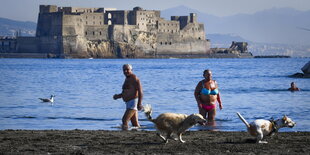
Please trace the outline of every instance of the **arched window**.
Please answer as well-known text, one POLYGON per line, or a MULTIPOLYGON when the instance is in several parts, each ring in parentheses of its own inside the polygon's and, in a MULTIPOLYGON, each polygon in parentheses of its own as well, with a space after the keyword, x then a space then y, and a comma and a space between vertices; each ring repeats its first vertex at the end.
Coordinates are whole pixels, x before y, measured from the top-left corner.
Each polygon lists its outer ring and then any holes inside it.
POLYGON ((111 13, 108 13, 108 19, 111 19, 112 17, 111 13))

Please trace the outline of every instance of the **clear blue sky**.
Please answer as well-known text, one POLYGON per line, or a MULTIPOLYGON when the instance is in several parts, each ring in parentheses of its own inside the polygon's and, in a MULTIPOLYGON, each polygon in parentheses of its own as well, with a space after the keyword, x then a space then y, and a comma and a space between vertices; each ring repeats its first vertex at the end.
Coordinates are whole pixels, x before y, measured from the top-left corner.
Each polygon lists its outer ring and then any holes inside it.
POLYGON ((269 9, 275 7, 279 8, 288 7, 303 11, 310 10, 310 0, 0 0, 0 17, 23 21, 32 21, 36 22, 40 4, 53 5, 63 6, 82 7, 95 7, 116 8, 120 10, 131 10, 134 6, 139 6, 145 9, 152 10, 162 10, 182 5, 199 11, 217 16, 228 16, 237 14, 242 13, 247 13, 249 14, 266 9, 269 9))

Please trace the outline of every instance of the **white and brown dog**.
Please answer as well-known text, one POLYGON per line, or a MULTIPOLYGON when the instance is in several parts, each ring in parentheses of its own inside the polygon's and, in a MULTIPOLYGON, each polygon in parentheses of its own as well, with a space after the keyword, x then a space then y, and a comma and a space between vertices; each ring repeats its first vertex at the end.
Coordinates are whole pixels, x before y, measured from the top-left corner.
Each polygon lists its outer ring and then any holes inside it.
POLYGON ((159 132, 157 135, 161 137, 164 141, 164 142, 168 143, 168 139, 171 139, 171 134, 173 133, 177 135, 179 140, 183 143, 186 142, 182 140, 182 134, 188 129, 194 125, 198 123, 202 124, 206 122, 206 118, 205 120, 202 115, 198 114, 193 114, 189 115, 172 113, 164 113, 159 115, 156 119, 152 119, 151 115, 152 113, 152 109, 150 105, 145 105, 144 108, 144 112, 146 116, 150 121, 154 123, 156 127, 159 132), (162 136, 164 133, 166 137, 162 136))
POLYGON ((239 117, 244 123, 245 124, 250 135, 258 137, 257 138, 257 143, 268 143, 267 141, 263 141, 264 136, 270 136, 276 133, 280 128, 285 127, 289 127, 291 128, 295 126, 296 124, 296 123, 292 121, 289 117, 285 116, 284 115, 282 119, 274 120, 270 120, 258 119, 254 121, 249 124, 242 116, 238 111, 237 114, 239 117))

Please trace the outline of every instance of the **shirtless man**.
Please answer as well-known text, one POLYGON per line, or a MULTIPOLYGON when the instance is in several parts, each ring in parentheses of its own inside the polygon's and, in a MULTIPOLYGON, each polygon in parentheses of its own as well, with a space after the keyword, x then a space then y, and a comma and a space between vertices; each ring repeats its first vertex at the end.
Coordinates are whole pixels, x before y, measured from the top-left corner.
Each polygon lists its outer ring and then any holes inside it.
POLYGON ((126 110, 123 116, 122 121, 122 127, 123 131, 128 129, 128 125, 129 119, 131 122, 133 127, 140 127, 139 123, 138 122, 138 110, 142 110, 143 106, 142 105, 143 92, 141 83, 137 76, 132 72, 132 67, 130 64, 126 64, 124 65, 123 66, 123 72, 126 78, 122 87, 122 93, 113 95, 114 100, 121 98, 123 99, 123 100, 126 104, 126 110))
POLYGON ((209 114, 208 115, 207 119, 209 124, 210 124, 214 123, 216 112, 216 101, 217 103, 218 101, 220 110, 223 108, 221 100, 217 82, 214 80, 212 80, 212 74, 211 70, 205 70, 203 74, 204 78, 204 79, 200 81, 197 85, 195 89, 194 95, 198 105, 200 115, 201 114, 205 119, 207 114, 209 114))
POLYGON ((291 82, 291 87, 287 89, 289 90, 292 91, 300 91, 300 89, 296 86, 295 82, 291 82))

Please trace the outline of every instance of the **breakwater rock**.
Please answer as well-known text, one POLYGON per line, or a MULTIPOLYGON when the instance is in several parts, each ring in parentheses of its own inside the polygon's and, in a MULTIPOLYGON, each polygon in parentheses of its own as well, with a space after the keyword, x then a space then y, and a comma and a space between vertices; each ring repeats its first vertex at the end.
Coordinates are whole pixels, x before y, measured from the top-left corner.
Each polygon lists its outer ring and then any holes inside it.
POLYGON ((303 78, 310 78, 310 61, 304 65, 301 69, 303 72, 304 73, 296 73, 290 76, 290 77, 303 78))

